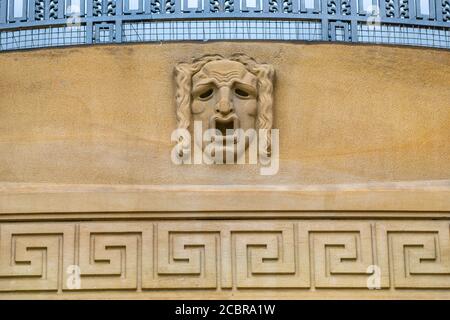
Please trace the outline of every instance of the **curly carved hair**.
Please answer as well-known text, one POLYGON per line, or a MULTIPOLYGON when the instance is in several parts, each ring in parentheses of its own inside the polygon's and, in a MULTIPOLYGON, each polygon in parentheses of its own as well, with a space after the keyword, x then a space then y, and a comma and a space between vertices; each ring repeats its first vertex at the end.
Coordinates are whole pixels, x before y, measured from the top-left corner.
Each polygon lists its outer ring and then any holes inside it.
POLYGON ((212 55, 207 55, 200 58, 196 59, 191 63, 180 63, 176 65, 174 70, 176 85, 176 112, 179 129, 186 129, 190 126, 191 112, 191 99, 192 79, 193 75, 200 71, 207 62, 225 59, 242 63, 250 73, 254 74, 257 78, 258 94, 257 99, 258 105, 256 129, 265 129, 270 130, 272 127, 273 116, 272 112, 273 98, 273 81, 275 73, 273 66, 266 64, 259 64, 252 58, 244 54, 239 53, 226 58, 218 54, 212 55))

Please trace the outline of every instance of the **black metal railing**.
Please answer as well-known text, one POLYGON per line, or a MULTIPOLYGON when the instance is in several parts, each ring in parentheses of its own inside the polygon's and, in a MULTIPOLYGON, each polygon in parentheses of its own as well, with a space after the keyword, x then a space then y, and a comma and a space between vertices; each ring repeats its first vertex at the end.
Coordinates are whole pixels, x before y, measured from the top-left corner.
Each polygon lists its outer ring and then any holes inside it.
POLYGON ((450 0, 0 0, 0 51, 55 46, 101 43, 142 42, 150 41, 217 40, 279 40, 302 41, 336 41, 425 46, 450 49, 450 0))

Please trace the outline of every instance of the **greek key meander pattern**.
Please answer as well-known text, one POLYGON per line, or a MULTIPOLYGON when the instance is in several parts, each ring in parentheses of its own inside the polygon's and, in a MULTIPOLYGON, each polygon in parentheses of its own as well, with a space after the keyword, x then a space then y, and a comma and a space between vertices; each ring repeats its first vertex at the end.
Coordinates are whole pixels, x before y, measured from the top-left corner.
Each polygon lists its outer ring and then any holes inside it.
POLYGON ((68 269, 73 265, 78 266, 81 274, 81 288, 75 290, 132 290, 139 291, 161 289, 204 289, 227 290, 275 288, 332 289, 356 288, 367 289, 368 267, 374 265, 381 269, 381 289, 450 289, 450 222, 446 220, 430 221, 400 221, 390 220, 368 221, 305 220, 225 221, 172 221, 162 222, 145 220, 133 222, 8 222, 0 224, 0 292, 29 291, 67 292, 74 290, 67 287, 68 269))

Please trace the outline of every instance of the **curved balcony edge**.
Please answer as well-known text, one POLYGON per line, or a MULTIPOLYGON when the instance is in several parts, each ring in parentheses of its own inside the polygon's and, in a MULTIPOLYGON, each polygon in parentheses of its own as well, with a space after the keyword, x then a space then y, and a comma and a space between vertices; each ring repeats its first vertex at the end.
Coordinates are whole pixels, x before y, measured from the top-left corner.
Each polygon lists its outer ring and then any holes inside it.
POLYGON ((85 44, 110 43, 212 40, 276 40, 367 43, 420 46, 450 49, 450 0, 41 0, 40 0, 0 0, 0 51, 85 44))

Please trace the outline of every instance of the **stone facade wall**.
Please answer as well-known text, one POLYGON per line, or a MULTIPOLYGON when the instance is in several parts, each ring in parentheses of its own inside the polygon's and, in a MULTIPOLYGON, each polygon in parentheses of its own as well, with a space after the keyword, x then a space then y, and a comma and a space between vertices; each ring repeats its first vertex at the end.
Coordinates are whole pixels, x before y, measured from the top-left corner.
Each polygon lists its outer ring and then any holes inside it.
POLYGON ((0 298, 207 298, 450 298, 450 52, 444 50, 328 44, 305 44, 266 42, 215 42, 101 46, 0 53, 0 298), (244 53, 275 68, 273 126, 280 131, 280 172, 271 176, 259 175, 259 165, 175 165, 170 161, 172 131, 176 128, 174 65, 207 54, 227 55, 244 53), (379 290, 367 289, 373 273, 379 274, 379 290), (80 273, 80 287, 73 289, 69 283, 80 273))

